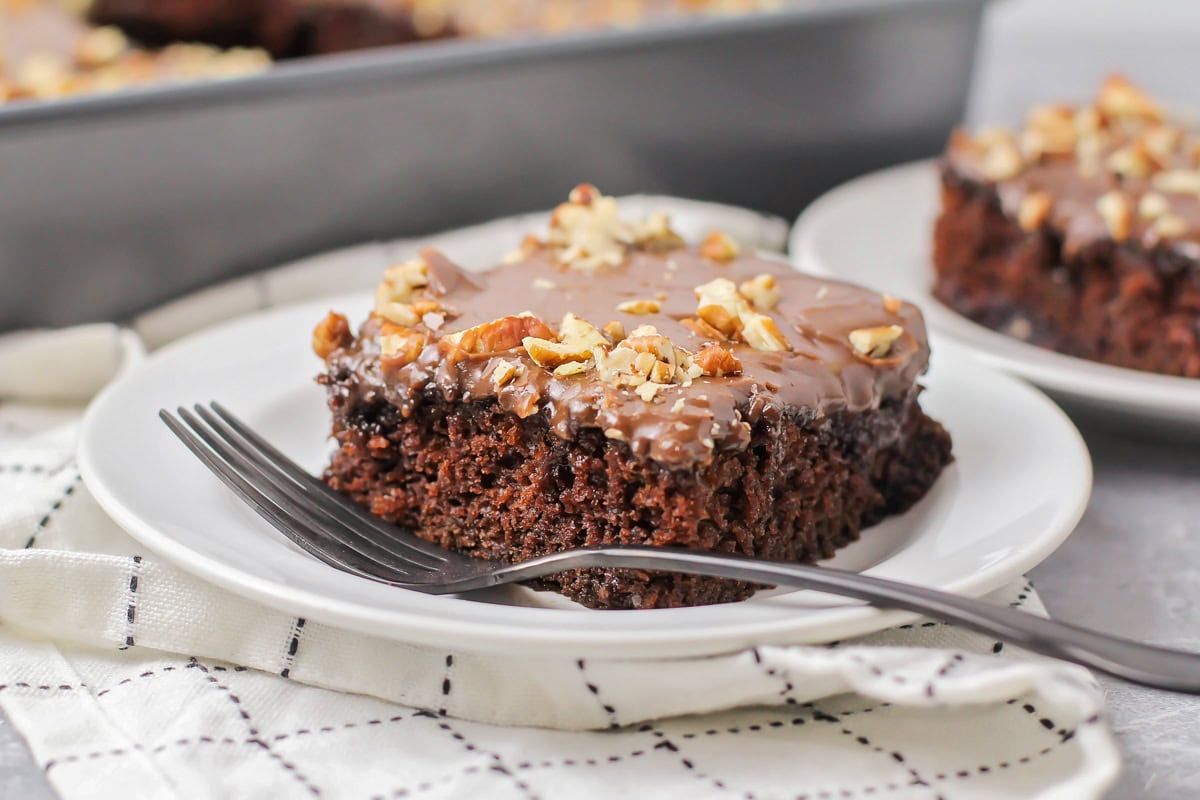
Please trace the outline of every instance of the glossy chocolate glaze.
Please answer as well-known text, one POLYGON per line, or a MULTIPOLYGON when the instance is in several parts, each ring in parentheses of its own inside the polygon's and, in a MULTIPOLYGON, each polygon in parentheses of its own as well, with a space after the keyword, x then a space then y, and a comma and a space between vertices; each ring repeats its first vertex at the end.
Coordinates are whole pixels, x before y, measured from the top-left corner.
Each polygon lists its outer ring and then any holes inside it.
MULTIPOLYGON (((1135 210, 1145 193, 1154 191, 1150 177, 1119 176, 1104 170, 1090 176, 1082 175, 1074 158, 1067 156, 1046 157, 1028 166, 1016 177, 994 182, 988 181, 981 171, 979 154, 966 149, 952 147, 947 154, 944 165, 956 178, 983 185, 992 184, 1004 213, 1016 220, 1022 199, 1034 191, 1045 191, 1056 199, 1046 224, 1062 237, 1064 254, 1069 258, 1091 245, 1113 238, 1096 207, 1098 199, 1112 190, 1124 195, 1135 210)), ((1168 200, 1172 213, 1184 221, 1187 230, 1178 235, 1164 236, 1153 226, 1153 221, 1136 213, 1131 217, 1131 231, 1127 241, 1148 250, 1166 246, 1192 259, 1200 259, 1200 194, 1160 193, 1168 200)), ((1196 169, 1181 153, 1172 157, 1177 169, 1196 169)), ((1110 154, 1121 148, 1117 143, 1105 147, 1105 153, 1110 154)))
POLYGON ((1200 259, 1200 134, 1193 122, 1169 115, 1160 104, 1117 74, 1103 81, 1092 106, 1049 105, 1032 108, 1023 131, 985 130, 975 137, 964 131, 955 131, 942 163, 944 181, 991 187, 1003 212, 1029 230, 1046 227, 1061 240, 1064 259, 1070 260, 1095 244, 1113 242, 1193 260, 1200 259), (1022 202, 1035 195, 1035 199, 1051 203, 1047 214, 1022 222, 1022 202), (1108 203, 1108 216, 1101 212, 1108 203))
POLYGON ((816 423, 839 411, 861 412, 877 408, 884 399, 906 400, 919 391, 915 380, 927 367, 928 349, 920 310, 907 303, 885 310, 883 297, 866 289, 797 272, 781 262, 747 254, 725 265, 701 257, 695 248, 664 253, 630 251, 622 265, 585 273, 562 266, 543 252, 483 274, 467 274, 436 252, 425 251, 433 294, 456 315, 438 327, 416 361, 392 370, 381 367, 378 338, 381 321, 375 316, 364 323, 356 340, 330 356, 330 374, 355 375, 349 403, 385 400, 407 414, 425 398, 468 402, 495 398, 501 407, 523 417, 542 413, 557 436, 571 439, 581 428, 597 428, 627 443, 634 455, 682 468, 710 460, 714 450, 747 447, 752 424, 787 414, 805 416, 816 423), (668 385, 649 403, 630 389, 605 384, 592 372, 562 378, 539 366, 520 348, 457 360, 447 357, 438 338, 503 316, 531 312, 556 331, 563 316, 570 311, 599 327, 614 319, 628 330, 650 323, 677 346, 695 353, 706 340, 680 322, 697 314, 695 287, 722 276, 738 282, 766 273, 776 276, 782 299, 769 312, 794 349, 789 352, 762 352, 742 343, 724 343, 742 362, 743 373, 729 377, 699 377, 688 386, 668 385), (886 359, 871 360, 856 354, 847 337, 853 329, 900 324, 905 330, 886 359), (639 315, 620 312, 615 307, 625 300, 661 298, 660 313, 639 315), (523 365, 523 374, 497 390, 490 375, 501 361, 523 365))

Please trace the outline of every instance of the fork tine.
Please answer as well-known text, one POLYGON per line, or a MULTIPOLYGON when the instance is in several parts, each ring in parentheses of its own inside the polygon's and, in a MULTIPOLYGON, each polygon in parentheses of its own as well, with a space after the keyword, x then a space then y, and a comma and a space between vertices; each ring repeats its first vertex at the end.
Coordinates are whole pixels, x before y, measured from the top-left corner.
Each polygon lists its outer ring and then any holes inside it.
POLYGON ((215 419, 198 405, 196 410, 203 414, 209 425, 241 452, 257 461, 263 468, 271 468, 291 479, 295 484, 307 491, 305 496, 324 511, 343 523, 369 527, 377 535, 380 546, 393 545, 407 558, 424 561, 433 567, 459 557, 455 554, 404 531, 397 526, 386 523, 358 506, 303 469, 255 432, 219 403, 214 401, 209 404, 220 420, 215 419))
POLYGON ((314 510, 303 494, 289 493, 280 486, 282 479, 269 474, 249 459, 239 454, 186 409, 178 408, 178 415, 223 463, 259 493, 285 512, 291 520, 300 520, 307 529, 326 539, 330 539, 373 563, 375 573, 381 568, 391 571, 392 576, 407 576, 414 572, 428 571, 429 567, 383 549, 350 526, 328 518, 314 510))
POLYGON ((231 468, 171 413, 162 408, 158 414, 168 427, 195 456, 218 478, 254 510, 288 538, 307 552, 328 564, 376 580, 394 577, 357 553, 305 526, 231 468))

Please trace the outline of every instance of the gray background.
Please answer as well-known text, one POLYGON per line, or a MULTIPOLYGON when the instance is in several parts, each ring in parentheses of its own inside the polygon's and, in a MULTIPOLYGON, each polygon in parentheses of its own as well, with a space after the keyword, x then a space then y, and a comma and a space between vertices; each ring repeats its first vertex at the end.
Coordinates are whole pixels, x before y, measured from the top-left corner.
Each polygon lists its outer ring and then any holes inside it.
MULTIPOLYGON (((1200 447, 1161 437, 1148 439, 1120 418, 1078 419, 1094 457, 1097 485, 1082 524, 1061 549, 1031 574, 1040 593, 1054 616, 1138 638, 1200 651, 1200 447)), ((1115 67, 1153 88, 1156 93, 1200 108, 1194 75, 1200 64, 1200 5, 1193 0, 1007 0, 990 10, 975 79, 970 115, 972 120, 1016 120, 1027 105, 1051 97, 1076 98, 1088 96, 1102 76, 1115 67)), ((1200 700, 1141 689, 1105 679, 1112 720, 1126 760, 1125 771, 1112 797, 1176 798, 1194 796, 1200 783, 1200 700)), ((51 799, 53 795, 16 734, 0 716, 0 798, 51 799)))

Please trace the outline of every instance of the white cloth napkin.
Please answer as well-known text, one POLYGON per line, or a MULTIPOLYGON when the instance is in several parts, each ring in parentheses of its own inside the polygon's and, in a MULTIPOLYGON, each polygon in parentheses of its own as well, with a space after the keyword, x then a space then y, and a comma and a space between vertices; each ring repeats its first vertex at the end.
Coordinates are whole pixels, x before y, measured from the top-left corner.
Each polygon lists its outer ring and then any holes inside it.
MULTIPOLYGON (((28 741, 38 763, 63 798, 354 797, 587 798, 619 795, 673 798, 1087 798, 1101 795, 1120 765, 1096 683, 1081 669, 1037 658, 942 622, 926 621, 825 647, 763 647, 717 657, 648 662, 601 659, 499 657, 419 647, 347 632, 269 609, 216 589, 148 554, 102 513, 81 482, 72 455, 84 399, 141 356, 141 340, 156 344, 243 310, 373 284, 384 265, 413 251, 413 241, 364 246, 235 282, 170 305, 138 320, 135 333, 108 324, 0 337, 0 705, 28 741)), ((746 243, 778 248, 785 232, 781 223, 739 210, 644 197, 626 204, 668 208, 688 235, 720 226, 746 243)), ((435 237, 454 258, 480 264, 544 220, 539 214, 435 237)), ((1016 583, 995 594, 994 600, 1045 613, 1030 584, 1016 583)))

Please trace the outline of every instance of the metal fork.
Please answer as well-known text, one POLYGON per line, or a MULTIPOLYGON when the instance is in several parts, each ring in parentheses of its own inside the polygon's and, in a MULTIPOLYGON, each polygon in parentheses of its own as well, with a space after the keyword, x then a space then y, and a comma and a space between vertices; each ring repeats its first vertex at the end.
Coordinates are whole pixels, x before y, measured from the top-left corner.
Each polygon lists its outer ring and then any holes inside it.
POLYGON ((600 546, 555 553, 517 564, 500 564, 448 551, 371 515, 299 467, 215 401, 210 407, 179 408, 176 416, 162 409, 160 417, 183 443, 225 484, 295 544, 335 568, 390 585, 433 594, 458 593, 536 578, 567 570, 586 568, 630 568, 684 573, 803 588, 858 599, 877 606, 907 610, 954 623, 1054 658, 1073 662, 1138 684, 1200 695, 1200 655, 1137 642, 941 591, 820 566, 759 560, 737 555, 643 546, 600 546))

